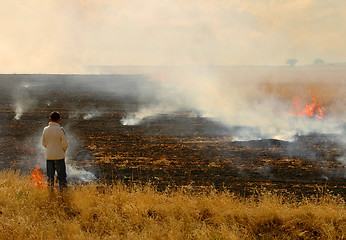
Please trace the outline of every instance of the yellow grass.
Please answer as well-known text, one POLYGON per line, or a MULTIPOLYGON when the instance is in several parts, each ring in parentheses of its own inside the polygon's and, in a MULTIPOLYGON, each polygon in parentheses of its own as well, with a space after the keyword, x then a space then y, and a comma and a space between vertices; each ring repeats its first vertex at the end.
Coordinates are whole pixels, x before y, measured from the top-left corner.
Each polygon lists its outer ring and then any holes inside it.
POLYGON ((196 193, 183 188, 172 191, 160 192, 149 186, 143 187, 128 187, 122 184, 107 185, 103 184, 94 184, 70 187, 67 193, 61 194, 57 192, 51 195, 48 190, 35 187, 29 176, 22 176, 13 171, 2 171, 0 175, 0 239, 154 239, 342 239, 346 238, 346 212, 344 199, 330 195, 306 199, 300 201, 269 192, 260 193, 257 197, 240 198, 229 192, 217 192, 212 190, 196 193))

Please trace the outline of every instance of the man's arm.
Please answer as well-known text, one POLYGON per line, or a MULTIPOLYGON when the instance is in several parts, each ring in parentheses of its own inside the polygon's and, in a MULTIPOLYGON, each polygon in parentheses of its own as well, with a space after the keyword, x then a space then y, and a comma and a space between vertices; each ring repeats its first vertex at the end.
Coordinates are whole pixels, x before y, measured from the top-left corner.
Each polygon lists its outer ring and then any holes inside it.
POLYGON ((62 136, 61 135, 62 141, 62 147, 65 153, 66 153, 68 146, 68 141, 64 130, 63 129, 64 128, 60 128, 62 129, 62 136))
POLYGON ((46 149, 47 144, 45 134, 45 130, 43 130, 42 139, 41 138, 42 147, 43 145, 46 149))

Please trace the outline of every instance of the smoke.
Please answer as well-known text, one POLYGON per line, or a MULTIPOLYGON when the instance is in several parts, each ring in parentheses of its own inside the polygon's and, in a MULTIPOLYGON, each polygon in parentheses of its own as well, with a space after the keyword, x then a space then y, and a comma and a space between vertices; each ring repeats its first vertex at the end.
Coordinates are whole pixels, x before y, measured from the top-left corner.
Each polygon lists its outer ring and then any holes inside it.
POLYGON ((308 69, 303 74, 308 80, 299 84, 300 73, 293 70, 289 75, 285 74, 286 69, 277 69, 273 68, 266 72, 262 69, 248 68, 247 70, 253 72, 246 72, 241 68, 232 69, 231 71, 223 69, 222 71, 209 68, 201 68, 190 70, 165 72, 165 77, 149 94, 147 89, 140 94, 156 96, 145 100, 149 102, 140 102, 141 106, 137 111, 128 113, 120 122, 124 125, 135 125, 140 124, 146 119, 154 119, 162 115, 176 115, 187 110, 195 111, 199 117, 205 117, 228 127, 237 140, 245 140, 267 138, 272 138, 293 141, 295 135, 314 133, 331 134, 342 134, 344 130, 344 124, 341 120, 344 115, 344 101, 337 101, 340 97, 338 92, 331 93, 328 88, 345 90, 345 85, 331 85, 323 79, 313 82, 309 81, 318 74, 308 69), (292 99, 303 91, 307 96, 312 90, 317 91, 322 103, 321 107, 325 109, 326 115, 321 119, 316 117, 300 116, 294 116, 292 112, 292 99), (276 79, 270 81, 271 87, 278 89, 268 91, 266 83, 263 79, 269 74, 274 75, 276 79), (233 127, 242 127, 237 130, 233 127), (322 89, 327 86, 327 89, 322 89))
POLYGON ((97 107, 91 104, 90 105, 79 108, 73 107, 73 106, 70 108, 75 109, 77 109, 67 117, 70 119, 76 119, 80 118, 84 120, 91 120, 98 117, 103 115, 104 110, 103 107, 97 107))
POLYGON ((93 111, 89 112, 83 116, 83 119, 86 120, 90 120, 97 117, 101 116, 103 114, 98 110, 93 111))
POLYGON ((31 90, 32 86, 28 83, 21 83, 20 85, 13 90, 11 94, 13 103, 12 104, 12 108, 15 113, 14 119, 19 120, 25 112, 29 110, 31 108, 36 105, 37 101, 36 98, 31 90))
MULTIPOLYGON (((337 157, 337 161, 338 161, 346 168, 346 142, 345 131, 344 134, 339 136, 337 139, 338 144, 341 150, 341 153, 339 157, 337 157)), ((346 170, 345 168, 342 174, 345 179, 346 177, 346 170)))
POLYGON ((89 182, 94 181, 97 179, 95 175, 91 172, 84 169, 78 169, 68 163, 67 164, 67 168, 66 170, 68 178, 78 182, 89 182))
POLYGON ((69 147, 66 154, 66 169, 68 176, 68 178, 74 181, 88 182, 96 180, 97 178, 94 174, 98 171, 90 165, 90 163, 93 159, 93 157, 89 152, 82 151, 81 146, 81 141, 73 132, 73 128, 69 125, 63 126, 69 142, 69 147), (89 165, 89 169, 85 169, 87 165, 89 165))
POLYGON ((166 107, 160 106, 159 105, 157 106, 145 108, 142 108, 138 111, 134 113, 130 113, 127 117, 122 118, 120 121, 123 125, 138 125, 142 123, 145 120, 151 119, 152 120, 159 116, 161 114, 168 114, 169 112, 170 111, 164 108, 166 107))
POLYGON ((173 103, 168 103, 163 100, 162 101, 156 104, 152 104, 151 106, 142 107, 137 111, 133 113, 129 113, 126 117, 123 118, 119 121, 124 125, 137 125, 141 124, 145 121, 146 122, 154 120, 159 117, 163 115, 173 115, 176 113, 178 113, 184 109, 173 103))

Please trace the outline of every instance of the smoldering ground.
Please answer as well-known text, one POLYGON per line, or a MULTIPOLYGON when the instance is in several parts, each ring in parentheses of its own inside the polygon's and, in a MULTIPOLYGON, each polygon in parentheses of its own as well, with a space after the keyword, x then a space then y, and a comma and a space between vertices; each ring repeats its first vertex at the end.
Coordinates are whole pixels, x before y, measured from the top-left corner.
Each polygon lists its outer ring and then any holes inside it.
MULTIPOLYGON (((67 155, 67 171, 70 179, 84 182, 102 178, 102 174, 94 163, 94 156, 86 149, 78 132, 78 125, 87 124, 91 121, 96 120, 103 115, 113 115, 111 108, 114 102, 124 99, 133 99, 138 97, 138 87, 148 88, 145 83, 139 84, 142 80, 143 76, 121 76, 75 75, 50 75, 10 74, 1 76, 2 104, 1 133, 1 141, 4 151, 1 165, 6 168, 10 167, 26 170, 37 166, 45 170, 45 163, 43 149, 40 143, 43 128, 48 124, 48 117, 51 111, 60 111, 63 117, 62 124, 69 138, 70 146, 67 155), (19 158, 13 160, 13 155, 19 158)), ((128 101, 123 101, 125 105, 129 106, 128 101)), ((119 119, 115 120, 109 117, 111 121, 119 121, 119 119)), ((89 130, 93 130, 91 122, 89 130)))
MULTIPOLYGON (((123 99, 123 104, 128 104, 126 112, 121 120, 123 125, 136 125, 163 115, 177 115, 188 112, 188 116, 206 117, 227 127, 241 127, 233 133, 236 139, 273 138, 288 140, 292 139, 297 134, 308 134, 314 132, 321 133, 340 134, 344 132, 345 102, 345 80, 340 75, 344 69, 334 68, 335 73, 330 73, 331 69, 327 67, 303 68, 299 69, 275 68, 214 68, 203 67, 199 68, 169 68, 157 69, 152 73, 142 76, 122 76, 122 80, 113 81, 112 76, 108 76, 101 79, 95 80, 91 77, 75 76, 70 79, 67 87, 61 89, 73 93, 73 89, 116 99, 123 99), (292 112, 292 100, 297 96, 302 96, 305 102, 311 101, 312 98, 318 98, 320 106, 324 113, 323 119, 304 116, 294 116, 292 112), (129 104, 133 101, 137 104, 129 104)), ((59 88, 59 84, 54 83, 52 79, 43 77, 39 79, 23 79, 18 86, 10 89, 12 100, 11 106, 15 112, 14 118, 19 118, 26 111, 38 104, 33 88, 38 92, 52 91, 59 88)), ((89 102, 87 106, 80 104, 80 99, 67 103, 75 110, 69 114, 69 118, 82 117, 86 120, 102 115, 106 109, 102 106, 95 106, 89 102)), ((48 104, 52 109, 54 105, 51 99, 47 99, 48 104)))
MULTIPOLYGON (((110 158, 115 155, 122 159, 121 152, 114 143, 110 134, 119 134, 121 138, 128 135, 135 130, 139 133, 153 135, 181 135, 198 134, 223 138, 227 137, 228 141, 247 140, 239 143, 246 145, 251 140, 259 141, 254 146, 261 146, 267 139, 288 140, 293 142, 282 141, 289 145, 272 154, 276 155, 279 151, 281 157, 294 157, 309 162, 324 156, 325 150, 317 151, 313 150, 314 144, 309 149, 294 147, 300 144, 297 137, 315 133, 318 137, 312 138, 311 143, 323 135, 337 136, 334 141, 340 145, 337 149, 343 149, 344 117, 344 81, 329 71, 304 69, 292 69, 224 68, 218 69, 205 67, 200 69, 159 68, 145 75, 132 74, 122 75, 6 75, 0 76, 7 92, 19 92, 15 88, 24 84, 29 87, 20 88, 22 104, 29 103, 20 119, 15 119, 16 113, 13 107, 16 100, 13 96, 3 99, 2 118, 3 137, 6 141, 5 147, 29 144, 39 141, 39 135, 48 122, 47 116, 53 110, 59 110, 63 116, 62 124, 71 138, 71 148, 68 156, 73 170, 78 169, 75 175, 71 170, 70 175, 77 180, 86 181, 104 177, 105 171, 95 164, 95 159, 110 158), (293 116, 291 112, 291 100, 298 94, 302 95, 307 102, 313 97, 318 97, 321 107, 325 113, 322 119, 314 117, 293 116), (97 139, 109 139, 109 147, 98 146, 97 139), (154 124, 165 121, 164 128, 158 127, 154 124), (116 152, 106 152, 113 146, 116 152), (304 155, 304 151, 310 151, 309 155, 304 155), (303 74, 306 81, 300 81, 303 74), (100 156, 94 152, 105 154, 100 156), (25 96, 31 100, 25 101, 25 96), (94 148, 95 152, 89 151, 94 148), (334 81, 330 82, 335 77, 334 81)), ((234 165, 239 173, 246 174, 246 159, 238 155, 234 165)), ((271 164, 265 163, 261 168, 256 170, 258 174, 273 176, 271 164)), ((338 174, 329 171, 319 173, 329 178, 336 175, 343 176, 344 169, 338 168, 338 174)), ((329 157, 336 158, 342 161, 344 152, 340 151, 329 157)), ((11 166, 25 169, 23 162, 11 166)), ((10 161, 12 157, 5 157, 4 161, 10 161)), ((132 140, 126 140, 132 145, 132 140)), ((322 145, 317 141, 316 146, 322 145)))
POLYGON ((293 69, 279 68, 265 69, 257 68, 219 69, 205 67, 194 69, 175 69, 171 71, 167 70, 156 85, 151 88, 139 88, 139 109, 128 113, 126 117, 121 120, 124 125, 134 125, 139 124, 143 121, 152 119, 160 115, 172 115, 188 111, 192 112, 191 116, 206 117, 229 127, 237 126, 251 128, 254 133, 251 137, 251 131, 239 130, 240 138, 245 137, 249 139, 257 137, 266 138, 292 139, 297 134, 308 134, 313 132, 322 133, 340 134, 344 131, 345 101, 345 81, 340 76, 326 73, 328 69, 293 69), (319 118, 312 116, 295 116, 292 110, 292 101, 297 96, 303 96, 303 109, 313 99, 317 99, 319 107, 323 113, 323 117, 319 118), (242 136, 244 132, 246 136, 242 136))

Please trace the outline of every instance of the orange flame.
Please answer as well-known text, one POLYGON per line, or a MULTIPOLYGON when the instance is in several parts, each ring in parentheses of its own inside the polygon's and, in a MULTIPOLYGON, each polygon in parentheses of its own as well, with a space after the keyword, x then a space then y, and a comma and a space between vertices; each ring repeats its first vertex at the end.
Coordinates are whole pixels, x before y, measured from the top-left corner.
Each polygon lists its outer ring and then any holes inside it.
POLYGON ((313 117, 321 119, 323 119, 324 115, 324 113, 321 107, 317 97, 312 97, 311 102, 305 100, 304 102, 300 96, 295 96, 297 97, 293 98, 291 108, 291 112, 293 116, 302 117, 308 117, 312 118, 313 117))
POLYGON ((35 167, 36 168, 31 168, 30 171, 31 173, 31 177, 35 185, 36 186, 40 188, 46 188, 47 186, 48 185, 44 184, 43 179, 43 172, 37 164, 35 167))
POLYGON ((23 157, 26 162, 28 163, 31 175, 31 178, 35 186, 39 187, 40 188, 45 188, 48 186, 44 182, 45 179, 43 175, 43 172, 37 164, 34 169, 30 167, 31 163, 28 158, 27 160, 26 154, 26 150, 30 150, 29 151, 33 159, 35 159, 38 164, 40 161, 39 157, 34 157, 35 151, 33 147, 23 147, 22 149, 23 153, 23 157))

